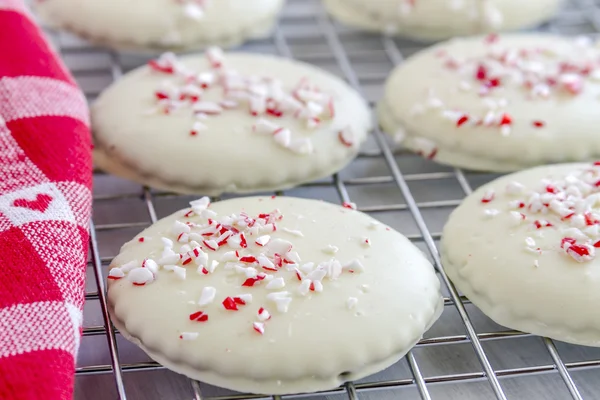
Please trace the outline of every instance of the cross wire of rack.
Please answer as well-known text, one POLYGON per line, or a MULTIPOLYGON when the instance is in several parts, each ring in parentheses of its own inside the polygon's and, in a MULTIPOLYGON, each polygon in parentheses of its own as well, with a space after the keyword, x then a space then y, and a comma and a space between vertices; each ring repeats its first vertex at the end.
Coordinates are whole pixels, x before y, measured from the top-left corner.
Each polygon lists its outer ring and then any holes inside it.
MULTIPOLYGON (((319 197, 325 192, 331 201, 355 201, 361 210, 382 219, 402 232, 429 255, 446 290, 445 309, 441 319, 426 336, 404 359, 406 374, 402 377, 367 378, 357 382, 349 382, 337 389, 310 395, 282 396, 257 396, 228 392, 212 396, 215 388, 192 380, 184 380, 188 390, 155 394, 156 398, 193 398, 197 400, 221 400, 301 398, 317 399, 416 398, 425 399, 579 399, 600 397, 600 389, 595 389, 600 365, 600 351, 567 345, 479 321, 485 319, 452 285, 443 270, 435 243, 441 235, 429 227, 441 227, 448 214, 472 189, 473 182, 480 184, 495 177, 443 167, 393 149, 387 137, 377 129, 371 134, 370 142, 348 169, 327 179, 304 185, 299 189, 277 194, 319 197), (537 356, 522 355, 518 366, 507 366, 508 361, 494 359, 511 352, 503 347, 520 340, 528 342, 512 352, 522 353, 535 346, 537 356), (447 361, 441 351, 447 351, 446 357, 454 358, 450 372, 428 374, 447 361), (460 329, 452 334, 434 334, 459 321, 460 329), (474 390, 453 390, 452 385, 477 383, 474 390), (554 379, 528 382, 527 378, 548 375, 554 379), (510 383, 510 379, 526 378, 524 382, 510 383), (593 374, 574 376, 581 371, 593 374)), ((147 371, 165 371, 163 367, 148 359, 141 362, 123 362, 122 355, 125 343, 110 322, 106 306, 105 285, 106 269, 119 247, 103 250, 110 238, 122 231, 124 240, 158 220, 157 202, 175 202, 183 205, 190 197, 155 191, 135 185, 134 190, 120 179, 95 172, 94 218, 90 228, 91 237, 86 298, 88 304, 98 306, 90 324, 85 313, 82 343, 76 375, 76 398, 150 398, 151 380, 126 385, 127 377, 147 371), (105 336, 107 340, 107 353, 99 356, 105 363, 82 364, 82 358, 100 344, 88 340, 105 336), (129 211, 124 202, 134 203, 145 215, 135 222, 113 221, 105 216, 129 211), (81 381, 86 377, 109 376, 98 384, 81 381)), ((318 0, 289 0, 278 26, 270 39, 247 45, 249 51, 273 52, 288 58, 296 58, 324 67, 343 77, 373 104, 381 94, 383 83, 389 72, 407 56, 422 48, 423 44, 361 33, 338 24, 329 17, 318 0)), ((89 99, 93 100, 102 89, 129 69, 144 62, 140 59, 92 47, 63 33, 48 32, 89 99)), ((567 34, 595 34, 600 31, 600 5, 597 0, 571 0, 556 19, 540 28, 545 31, 567 34)), ((171 372, 168 379, 177 379, 180 386, 183 378, 171 372)))

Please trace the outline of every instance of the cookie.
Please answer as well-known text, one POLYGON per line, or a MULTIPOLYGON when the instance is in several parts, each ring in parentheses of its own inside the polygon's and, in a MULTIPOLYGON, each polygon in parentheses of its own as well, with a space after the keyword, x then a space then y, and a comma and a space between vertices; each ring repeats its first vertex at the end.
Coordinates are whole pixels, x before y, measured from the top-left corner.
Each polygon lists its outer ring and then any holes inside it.
POLYGON ((226 191, 239 193, 290 188, 301 183, 328 176, 340 170, 356 156, 371 127, 370 109, 360 95, 340 79, 313 66, 274 56, 238 53, 224 54, 218 49, 212 49, 204 55, 178 58, 169 53, 128 74, 105 91, 94 104, 91 112, 95 146, 95 164, 108 172, 158 188, 180 192, 216 195, 226 191))
POLYGON ((108 301, 112 320, 124 336, 138 345, 151 357, 168 368, 197 380, 238 391, 268 394, 284 394, 333 389, 346 381, 358 379, 377 372, 397 362, 416 343, 439 316, 443 307, 439 281, 429 261, 407 238, 347 204, 343 207, 315 200, 273 196, 240 198, 210 204, 207 197, 191 202, 191 206, 161 220, 124 245, 120 253, 112 262, 109 274, 108 301))
POLYGON ((142 1, 98 0, 36 0, 34 4, 36 12, 45 23, 55 28, 69 31, 97 44, 120 50, 151 51, 177 51, 205 48, 209 46, 234 47, 250 39, 264 38, 269 35, 285 0, 256 0, 251 2, 244 0, 152 0, 142 1))
POLYGON ((588 40, 538 34, 519 34, 455 39, 418 53, 396 68, 387 81, 384 96, 378 106, 379 121, 384 130, 398 138, 405 147, 441 163, 474 170, 503 172, 519 170, 542 164, 591 160, 600 156, 600 138, 596 133, 596 128, 600 123, 600 114, 595 110, 600 103, 600 50, 588 40))
POLYGON ((558 11, 563 0, 532 0, 523 2, 518 0, 373 0, 369 1, 353 0, 325 0, 324 3, 330 14, 345 24, 369 31, 380 32, 390 35, 399 35, 423 41, 431 41, 447 39, 452 37, 494 32, 515 30, 535 26, 551 18, 558 11))
POLYGON ((578 163, 538 167, 508 175, 483 186, 469 196, 452 214, 443 231, 441 249, 445 271, 454 283, 475 305, 496 322, 510 328, 571 343, 600 347, 600 322, 592 305, 600 301, 600 255, 596 250, 600 245, 600 210, 597 205, 600 194, 600 163, 578 163))

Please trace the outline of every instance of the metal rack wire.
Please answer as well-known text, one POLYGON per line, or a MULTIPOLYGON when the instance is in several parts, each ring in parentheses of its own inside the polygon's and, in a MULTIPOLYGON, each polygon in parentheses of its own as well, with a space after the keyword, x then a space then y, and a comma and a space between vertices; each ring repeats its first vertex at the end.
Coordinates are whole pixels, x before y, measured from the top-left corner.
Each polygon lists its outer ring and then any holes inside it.
MULTIPOLYGON (((371 398, 472 399, 531 399, 600 398, 600 390, 572 374, 590 368, 597 378, 600 374, 600 354, 591 350, 556 344, 552 341, 499 327, 495 330, 481 328, 480 317, 467 299, 460 295, 444 273, 436 246, 440 234, 430 227, 442 225, 446 216, 472 189, 472 184, 492 178, 437 166, 413 156, 392 150, 387 137, 376 129, 369 143, 349 169, 361 172, 353 174, 339 173, 328 179, 305 185, 299 190, 309 190, 306 195, 315 197, 309 189, 321 189, 335 192, 334 201, 355 201, 362 211, 396 220, 396 227, 429 254, 447 291, 444 314, 438 324, 451 324, 458 321, 463 332, 425 337, 406 357, 406 377, 371 377, 359 382, 350 382, 335 390, 312 395, 264 397, 219 392, 199 382, 187 381, 188 391, 174 391, 184 395, 160 394, 155 398, 193 398, 197 400, 234 400, 262 398, 358 399, 371 398), (494 353, 485 347, 491 343, 515 343, 519 340, 537 340, 544 362, 526 363, 517 367, 504 367, 490 356, 494 353), (442 349, 465 345, 474 356, 473 368, 468 372, 454 364, 449 373, 428 374, 424 369, 425 360, 435 363, 443 361, 442 349), (543 373, 560 375, 562 392, 554 385, 544 392, 545 383, 536 383, 539 397, 532 396, 525 385, 508 385, 503 378, 528 378, 543 373), (373 187, 384 187, 391 201, 380 204, 364 204, 352 194, 356 188, 366 188, 371 197, 373 187), (455 384, 487 382, 463 396, 435 389, 440 383, 455 384), (437 186, 445 186, 433 199, 424 200, 423 193, 435 192, 437 186), (430 349, 436 350, 422 354, 417 352, 430 349), (569 362, 561 354, 569 354, 569 362)), ((128 377, 133 373, 162 370, 159 365, 150 361, 124 362, 119 335, 110 324, 106 306, 105 289, 106 267, 119 248, 109 244, 110 237, 122 232, 124 238, 130 237, 157 220, 164 203, 183 205, 190 198, 125 184, 116 178, 96 173, 95 182, 99 188, 94 195, 95 223, 91 224, 91 254, 86 298, 90 304, 97 304, 96 315, 85 314, 81 354, 88 352, 100 342, 88 343, 87 339, 107 337, 107 351, 96 357, 80 357, 80 364, 77 368, 77 387, 89 385, 80 381, 86 377, 104 375, 112 378, 76 392, 76 398, 149 398, 144 394, 144 384, 126 385, 128 377), (146 215, 137 221, 106 218, 122 207, 126 214, 130 209, 125 202, 134 202, 137 211, 142 205, 146 215)), ((283 56, 325 65, 343 77, 373 103, 390 69, 424 45, 389 38, 362 34, 339 25, 331 20, 317 0, 290 0, 272 40, 251 44, 251 50, 276 52, 283 56), (295 29, 303 24, 310 25, 310 29, 295 29)), ((51 32, 68 64, 91 100, 105 86, 122 75, 128 68, 143 61, 88 46, 64 35, 51 32)), ((600 0, 571 0, 557 19, 541 29, 568 34, 581 33, 594 34, 600 30, 600 0)))

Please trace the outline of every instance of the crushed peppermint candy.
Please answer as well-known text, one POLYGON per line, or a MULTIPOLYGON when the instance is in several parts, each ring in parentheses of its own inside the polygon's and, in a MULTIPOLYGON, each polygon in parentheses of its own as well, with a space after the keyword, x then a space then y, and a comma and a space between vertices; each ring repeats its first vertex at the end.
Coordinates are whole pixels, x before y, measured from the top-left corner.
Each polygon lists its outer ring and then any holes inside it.
POLYGON ((154 274, 147 268, 140 267, 134 269, 130 271, 127 275, 128 280, 137 286, 142 286, 150 283, 154 281, 154 274))
POLYGON ((265 308, 261 307, 258 311, 258 319, 263 322, 271 319, 271 315, 270 314, 265 308))
POLYGON ((262 322, 254 322, 253 325, 253 329, 260 334, 263 335, 265 331, 265 324, 262 322))
POLYGON ((175 0, 175 2, 181 5, 184 14, 187 18, 198 21, 204 18, 205 12, 206 7, 209 0, 175 0))
MULTIPOLYGON (((292 241, 278 238, 274 236, 284 215, 278 210, 252 215, 243 212, 226 215, 219 215, 210 209, 210 199, 206 197, 190 202, 190 208, 181 212, 180 218, 172 223, 166 236, 159 238, 162 248, 154 259, 134 260, 110 270, 108 279, 115 280, 124 278, 136 286, 151 284, 164 273, 172 273, 184 281, 188 276, 188 268, 193 267, 200 276, 193 278, 202 280, 202 276, 213 274, 218 267, 238 281, 231 288, 248 288, 249 292, 241 294, 231 292, 217 293, 217 288, 210 286, 199 287, 198 301, 192 302, 202 310, 189 310, 189 321, 210 323, 206 308, 217 307, 226 313, 239 311, 253 302, 252 288, 262 287, 268 291, 267 302, 280 313, 287 313, 292 305, 295 293, 303 296, 316 295, 327 290, 327 282, 343 278, 345 274, 361 273, 365 269, 359 259, 341 261, 333 257, 340 249, 329 244, 322 250, 331 256, 325 262, 302 262, 302 258, 292 241)), ((256 309, 254 329, 262 335, 272 316, 264 306, 256 309)), ((301 232, 281 227, 280 231, 286 236, 304 237, 301 232)), ((183 340, 195 340, 197 332, 180 333, 183 340)), ((358 237, 365 248, 370 246, 370 238, 358 237)), ((355 209, 355 205, 349 203, 346 208, 355 209)))
POLYGON ((125 275, 122 269, 117 267, 110 269, 108 276, 108 279, 115 280, 117 280, 123 278, 125 275))
MULTIPOLYGON (((202 72, 190 70, 173 53, 167 53, 149 62, 149 66, 154 72, 166 75, 171 79, 162 83, 154 92, 156 104, 151 113, 171 114, 185 110, 196 117, 189 131, 191 136, 196 137, 203 131, 207 130, 206 121, 215 116, 234 110, 238 112, 245 111, 256 119, 251 132, 269 137, 279 146, 301 156, 314 152, 312 141, 309 137, 295 137, 294 132, 278 123, 282 117, 288 116, 300 121, 308 130, 313 130, 326 124, 330 125, 336 114, 333 96, 322 91, 307 78, 303 78, 292 87, 285 88, 283 82, 271 76, 244 75, 237 71, 227 67, 226 57, 222 50, 217 48, 210 48, 205 53, 210 69, 202 72), (207 98, 214 98, 214 92, 221 96, 216 100, 210 102, 207 98)), ((186 15, 195 19, 202 17, 206 0, 177 0, 183 5, 186 15)), ((358 142, 351 127, 346 127, 335 133, 338 137, 340 145, 352 148, 357 146, 358 142)))
MULTIPOLYGON (((512 226, 528 230, 534 235, 541 237, 543 231, 550 230, 558 231, 561 236, 560 242, 553 244, 554 248, 579 263, 585 263, 595 259, 595 248, 600 247, 600 210, 596 207, 600 202, 600 163, 594 163, 558 177, 541 179, 533 188, 527 187, 519 182, 511 181, 505 187, 504 192, 508 198, 508 215, 512 226)), ((525 239, 525 251, 535 254, 541 254, 549 249, 542 248, 536 245, 535 239, 530 236, 525 239)), ((483 196, 482 203, 494 200, 494 191, 489 191, 483 196)))
POLYGON ((210 304, 214 301, 216 294, 216 288, 212 287, 204 287, 201 293, 200 300, 199 298, 198 305, 200 306, 204 306, 210 304))
POLYGON ((205 313, 202 311, 197 311, 199 312, 191 313, 189 317, 190 321, 203 322, 209 321, 208 320, 209 316, 205 313))
MULTIPOLYGON (((446 104, 430 89, 425 100, 413 106, 413 115, 422 115, 428 119, 427 112, 437 113, 451 125, 460 130, 484 128, 503 136, 511 135, 515 129, 530 129, 543 130, 549 125, 540 115, 528 120, 515 119, 506 109, 509 104, 508 99, 501 97, 509 89, 515 89, 521 93, 523 99, 531 101, 547 101, 551 99, 575 97, 581 94, 590 83, 597 82, 600 75, 600 56, 596 46, 589 40, 573 40, 571 44, 563 45, 551 45, 542 43, 524 46, 512 46, 505 43, 499 35, 488 36, 483 39, 483 50, 478 54, 462 58, 450 50, 440 49, 435 55, 442 68, 454 75, 457 88, 460 92, 471 92, 481 100, 481 111, 470 111, 458 109, 446 104)), ((496 25, 501 22, 502 17, 489 0, 482 0, 481 11, 484 19, 496 25)), ((424 151, 424 155, 432 153, 424 151)))

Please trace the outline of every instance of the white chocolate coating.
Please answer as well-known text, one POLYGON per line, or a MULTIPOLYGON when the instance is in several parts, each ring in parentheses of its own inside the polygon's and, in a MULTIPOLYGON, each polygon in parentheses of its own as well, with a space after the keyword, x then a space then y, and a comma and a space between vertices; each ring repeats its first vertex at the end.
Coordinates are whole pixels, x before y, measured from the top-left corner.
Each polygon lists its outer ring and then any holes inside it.
MULTIPOLYGON (((216 195, 226 191, 239 193, 290 188, 301 183, 327 176, 341 169, 356 156, 372 125, 370 111, 364 100, 342 80, 326 72, 309 65, 273 56, 237 53, 225 54, 226 71, 236 70, 247 77, 265 75, 279 81, 287 97, 304 77, 334 101, 335 117, 321 118, 320 126, 308 129, 306 121, 295 117, 293 111, 287 111, 279 118, 267 114, 252 116, 246 103, 200 120, 193 110, 194 104, 187 104, 182 108, 168 114, 147 112, 157 106, 156 92, 166 80, 179 88, 184 85, 185 78, 157 72, 146 66, 133 71, 102 93, 91 109, 95 147, 94 156, 96 165, 108 172, 158 188, 180 192, 216 195), (257 133, 252 129, 262 119, 291 131, 291 141, 306 140, 313 144, 311 154, 297 154, 281 146, 271 133, 257 133), (352 133, 352 145, 341 143, 340 132, 349 129, 352 133), (197 121, 204 127, 192 137, 190 132, 197 121)), ((204 56, 181 57, 180 64, 197 73, 220 73, 211 69, 204 56)), ((201 103, 218 102, 224 98, 224 88, 215 83, 201 95, 201 103)))
POLYGON ((594 306, 600 299, 600 259, 596 254, 594 245, 599 246, 599 196, 600 167, 589 164, 563 164, 539 167, 505 176, 481 187, 468 197, 452 214, 443 232, 441 248, 444 268, 456 287, 490 318, 506 327, 581 345, 600 346, 600 321, 594 306), (571 238, 577 246, 572 248, 571 238))
POLYGON ((343 23, 366 30, 386 33, 392 35, 399 35, 426 41, 434 41, 453 37, 501 31, 510 31, 535 26, 551 18, 558 10, 562 0, 530 0, 526 1, 514 0, 371 0, 367 1, 355 0, 325 0, 325 4, 329 12, 343 23))
POLYGON ((600 49, 592 44, 581 39, 569 39, 553 35, 521 34, 451 40, 414 55, 393 72, 386 83, 385 94, 378 107, 380 125, 393 136, 400 130, 405 135, 404 146, 442 163, 476 170, 499 171, 512 171, 542 164, 592 160, 600 155, 600 138, 596 133, 596 128, 600 123, 600 114, 595 111, 600 102, 600 49))
MULTIPOLYGON (((187 271, 185 280, 161 265, 153 281, 143 286, 133 286, 128 274, 148 268, 130 269, 123 279, 109 280, 108 299, 112 320, 125 336, 140 346, 153 358, 173 370, 204 382, 243 392, 282 394, 333 389, 345 381, 358 379, 377 372, 395 363, 416 343, 439 316, 443 306, 439 282, 429 261, 407 238, 360 212, 319 201, 284 197, 250 197, 217 202, 209 206, 216 221, 243 210, 251 217, 279 209, 283 219, 275 218, 276 231, 269 230, 250 235, 248 230, 232 223, 246 234, 247 248, 238 250, 240 258, 270 251, 269 243, 264 248, 253 244, 257 238, 269 233, 271 243, 289 241, 300 259, 297 266, 304 278, 313 277, 315 291, 302 292, 296 273, 287 261, 276 272, 262 271, 274 277, 261 281, 252 287, 242 286, 247 276, 222 260, 212 273, 198 275, 195 261, 183 267, 187 255, 177 264, 187 271), (318 278, 310 274, 334 258, 344 265, 352 261, 354 274, 346 268, 336 274, 318 278), (252 294, 252 300, 235 311, 226 310, 222 304, 225 298, 252 294), (284 313, 269 297, 286 290, 291 301, 284 313), (190 315, 201 311, 209 316, 206 322, 190 321, 190 315), (272 316, 267 321, 258 317, 261 306, 272 316), (203 306, 210 297, 211 289, 205 294, 205 287, 215 288, 214 300, 203 306), (339 248, 335 256, 323 250, 329 245, 339 248), (253 323, 264 324, 263 335, 253 329, 253 323), (280 289, 279 277, 286 286, 280 289), (370 246, 363 242, 369 237, 370 246)), ((165 218, 141 233, 123 247, 111 264, 111 275, 121 267, 125 270, 140 265, 145 258, 161 261, 166 237, 173 241, 176 254, 184 243, 177 242, 177 230, 171 231, 175 220, 205 224, 208 219, 196 215, 186 218, 187 209, 165 218)), ((213 252, 201 245, 210 259, 202 261, 210 266, 214 260, 233 259, 232 248, 228 244, 213 252)), ((231 261, 237 265, 249 265, 236 261, 231 261)))
POLYGON ((284 3, 284 0, 254 0, 250 2, 245 0, 38 0, 34 3, 37 14, 48 24, 54 27, 70 31, 96 43, 119 49, 132 50, 150 50, 154 51, 198 49, 213 45, 225 47, 233 47, 247 40, 266 36, 270 31, 284 3))

